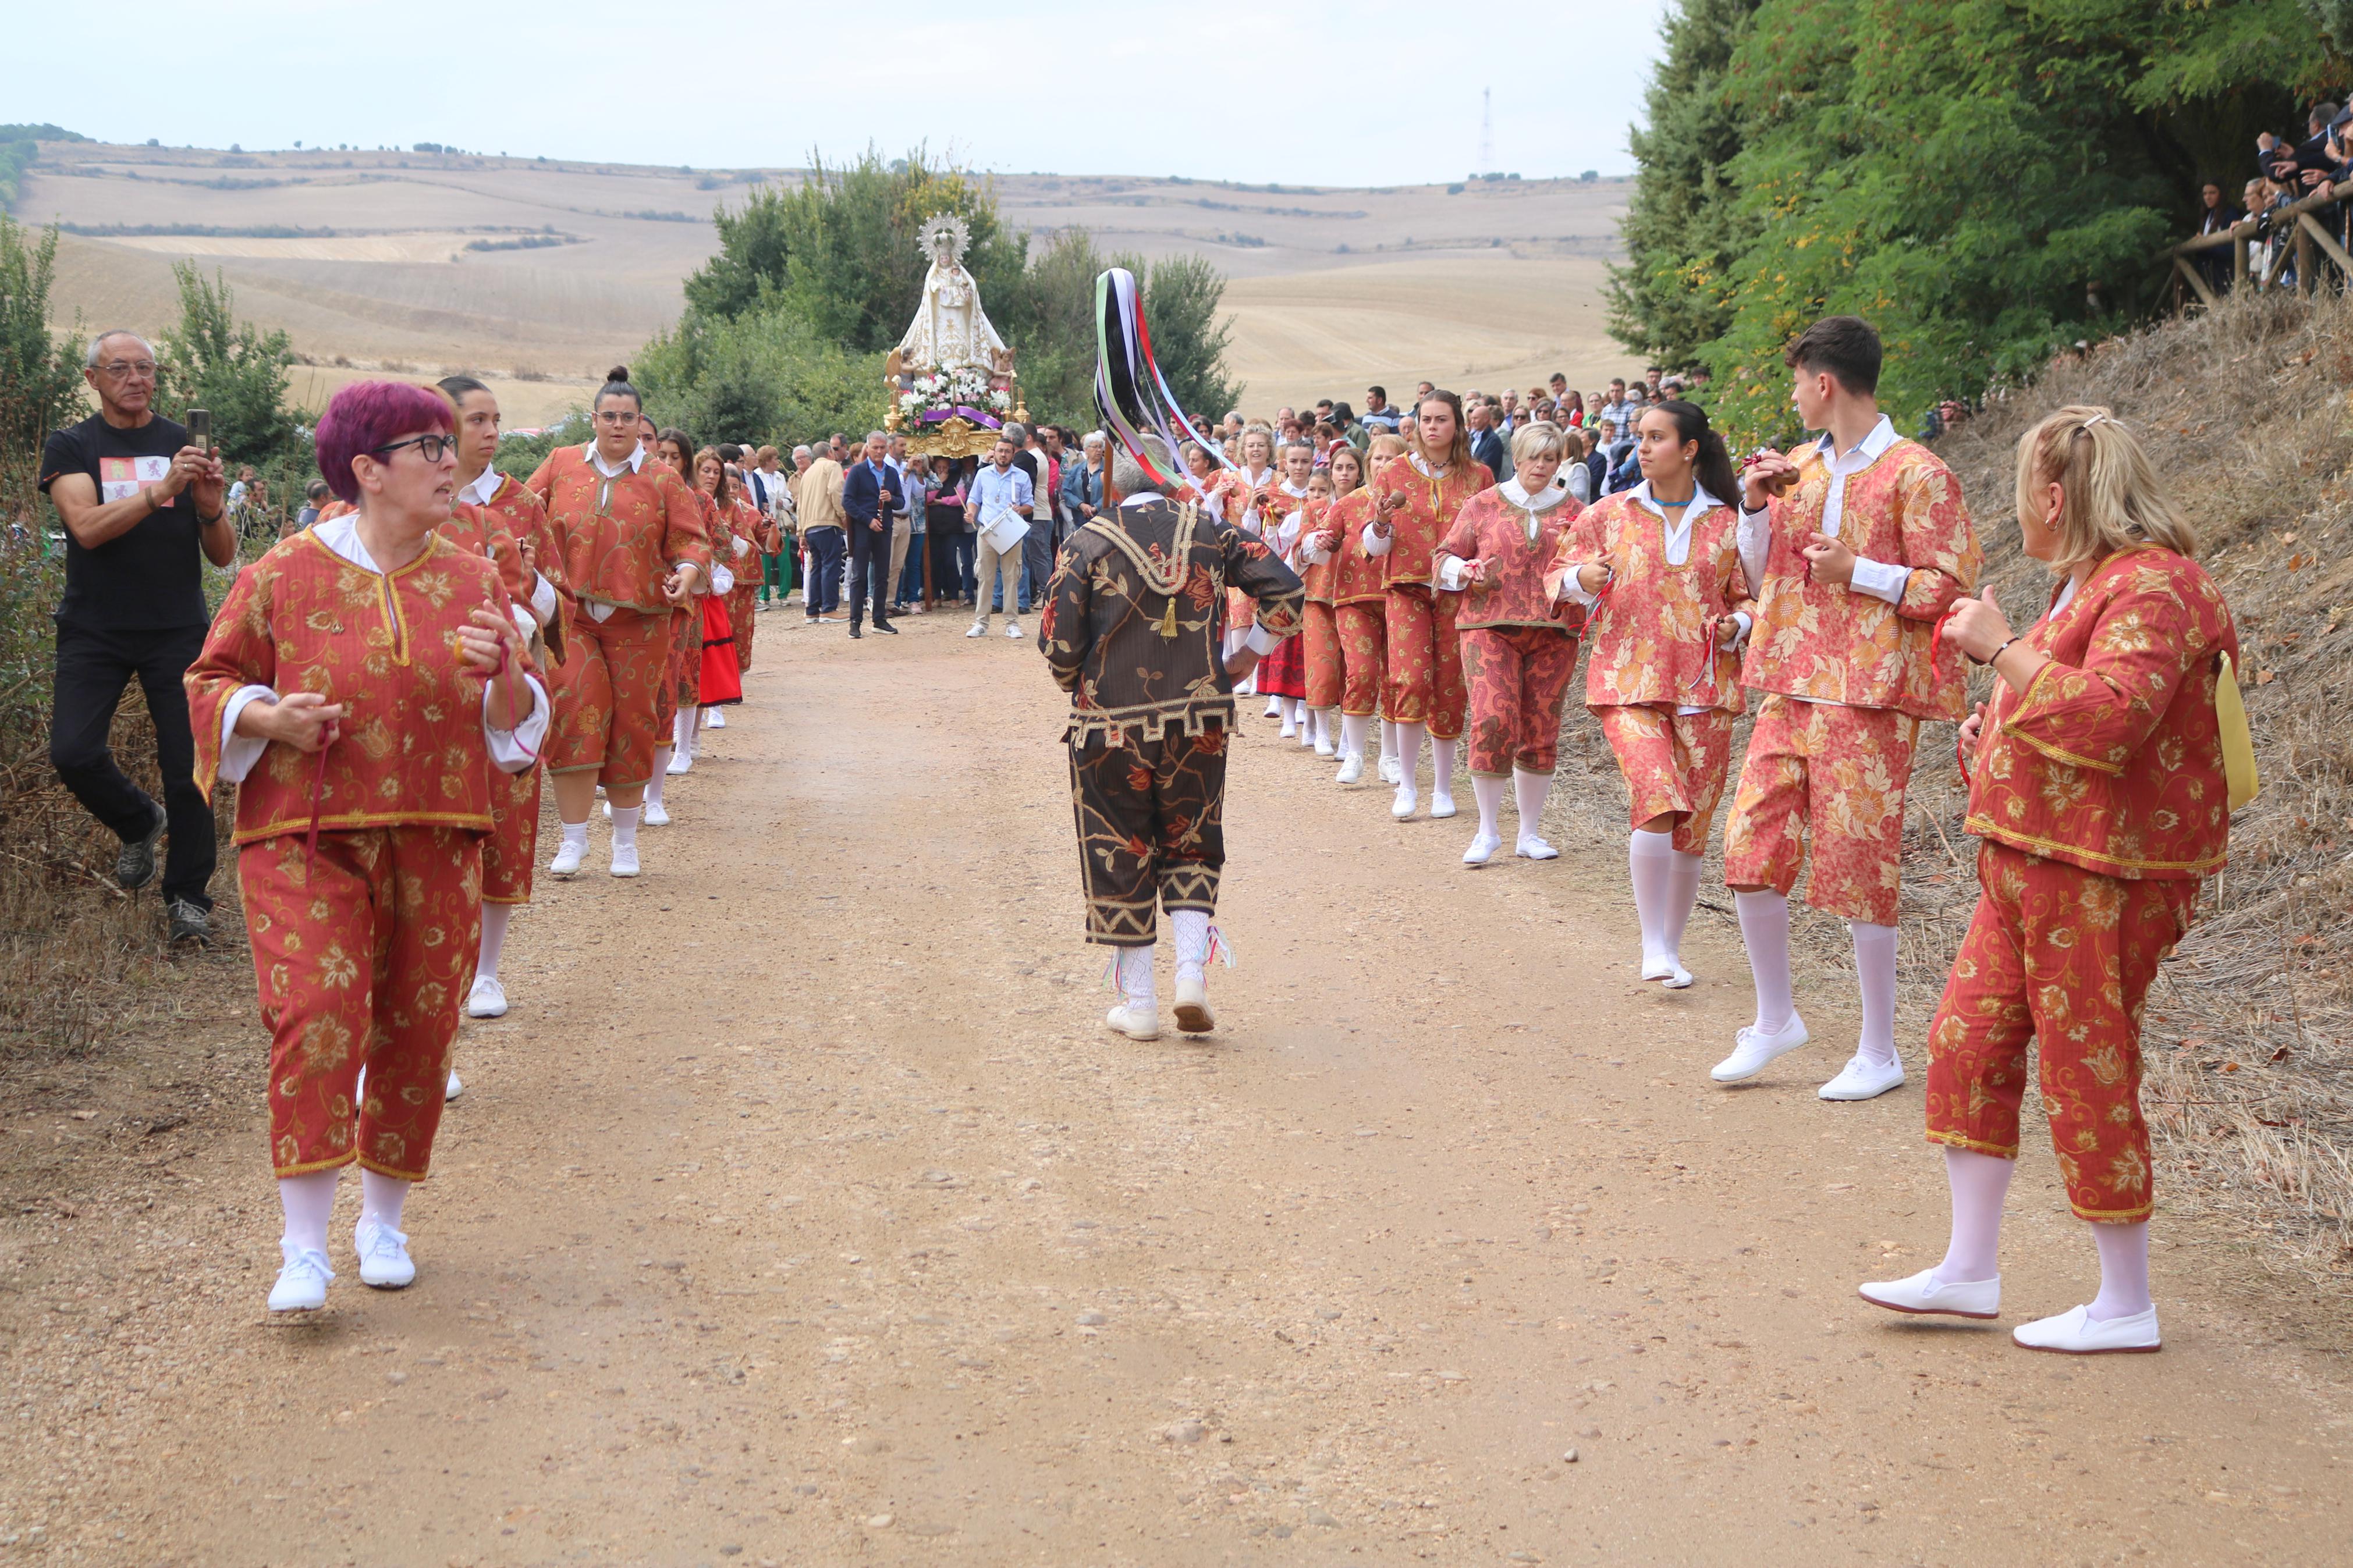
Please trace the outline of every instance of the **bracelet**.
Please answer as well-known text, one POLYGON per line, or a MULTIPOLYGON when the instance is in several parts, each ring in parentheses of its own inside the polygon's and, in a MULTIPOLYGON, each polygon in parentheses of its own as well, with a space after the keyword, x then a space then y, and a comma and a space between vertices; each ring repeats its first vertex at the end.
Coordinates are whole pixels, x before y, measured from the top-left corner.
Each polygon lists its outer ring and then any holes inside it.
POLYGON ((1989 668, 2010 647, 2023 639, 2023 634, 2018 634, 2013 636, 2000 645, 1982 662, 1989 668))

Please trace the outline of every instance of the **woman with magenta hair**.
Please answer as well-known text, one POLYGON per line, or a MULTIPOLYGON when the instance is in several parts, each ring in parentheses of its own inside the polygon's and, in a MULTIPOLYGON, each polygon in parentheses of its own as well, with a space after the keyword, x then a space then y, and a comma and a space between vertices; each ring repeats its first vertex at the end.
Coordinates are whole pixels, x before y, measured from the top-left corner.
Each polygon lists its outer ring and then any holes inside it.
POLYGON ((450 404, 425 388, 382 382, 353 384, 335 395, 315 432, 320 473, 352 510, 281 542, 237 580, 185 680, 197 742, 197 783, 208 792, 216 776, 238 784, 234 840, 264 1020, 272 1037, 269 1086, 271 1155, 285 1217, 281 1270, 268 1302, 273 1313, 317 1310, 334 1275, 325 1251, 336 1184, 343 1165, 361 1165, 362 1209, 353 1238, 363 1283, 396 1289, 416 1277, 401 1223, 408 1185, 426 1175, 480 935, 483 840, 492 827, 492 773, 528 769, 548 732, 550 698, 528 663, 497 567, 442 537, 456 489, 457 454, 450 404))

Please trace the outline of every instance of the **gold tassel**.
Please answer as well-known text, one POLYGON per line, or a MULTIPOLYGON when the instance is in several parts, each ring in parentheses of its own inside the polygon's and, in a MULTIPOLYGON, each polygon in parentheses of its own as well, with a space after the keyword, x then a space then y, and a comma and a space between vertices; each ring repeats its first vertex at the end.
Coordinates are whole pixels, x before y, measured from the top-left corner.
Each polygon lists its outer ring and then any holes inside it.
POLYGON ((1175 599, 1173 595, 1167 599, 1156 629, 1163 640, 1175 640, 1178 634, 1175 599))

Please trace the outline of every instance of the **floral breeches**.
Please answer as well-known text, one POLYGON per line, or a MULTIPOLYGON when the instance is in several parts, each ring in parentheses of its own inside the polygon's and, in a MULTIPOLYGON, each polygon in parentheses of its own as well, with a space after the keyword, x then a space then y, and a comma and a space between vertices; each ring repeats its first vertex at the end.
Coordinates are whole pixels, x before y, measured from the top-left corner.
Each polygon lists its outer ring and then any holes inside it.
POLYGON ((1768 887, 1787 896, 1808 853, 1813 861, 1807 898, 1812 906, 1853 921, 1892 926, 1897 920, 1904 804, 1919 721, 1896 710, 1800 702, 1775 693, 1765 698, 1758 710, 1727 827, 1725 876, 1731 886, 1768 887))
POLYGON ((1385 604, 1377 602, 1341 605, 1335 607, 1336 632, 1343 668, 1341 707, 1345 716, 1368 717, 1379 710, 1382 686, 1386 674, 1387 644, 1385 604))
POLYGON ((1330 709, 1341 704, 1345 682, 1345 668, 1335 609, 1330 605, 1310 601, 1303 605, 1303 626, 1300 638, 1304 658, 1304 701, 1310 709, 1330 709))
POLYGON ((1172 726, 1161 740, 1115 745, 1098 735, 1071 745, 1072 796, 1082 864, 1088 942, 1116 946, 1148 946, 1156 941, 1155 907, 1214 913, 1223 855, 1221 819, 1229 736, 1214 726, 1189 737, 1172 726))
MULTIPOLYGON (((741 583, 725 597, 726 609, 733 633, 739 676, 751 671, 754 634, 756 619, 756 605, 761 588, 761 583, 748 578, 741 583)), ((747 572, 756 574, 756 568, 747 568, 747 572)))
POLYGON ((2037 1044, 2042 1101, 2072 1208, 2084 1220, 2129 1223, 2147 1218, 2153 1204, 2149 1140, 2138 1102, 2140 1026, 2145 1000, 2161 959, 2189 927, 2199 886, 2195 880, 2121 880, 1986 841, 1979 847, 1980 897, 1932 1026, 1926 1100, 1927 1138, 1948 1146, 2015 1159, 2030 1037, 2037 1044))
POLYGON ((511 904, 530 902, 541 805, 542 770, 535 764, 516 774, 493 770, 490 786, 493 830, 482 840, 482 887, 484 902, 511 904))
POLYGON ((382 1173, 411 1181, 424 1178, 442 1110, 450 1055, 479 949, 482 835, 451 827, 404 826, 322 834, 307 879, 304 840, 291 835, 248 844, 240 851, 238 869, 265 1025, 271 1034, 269 1092, 272 1166, 281 1179, 356 1162, 382 1173), (365 1099, 355 1104, 362 1067, 366 1068, 365 1099))
POLYGON ((1577 659, 1578 637, 1563 628, 1538 626, 1474 627, 1459 632, 1468 704, 1468 768, 1471 773, 1506 777, 1515 770, 1546 774, 1555 771, 1564 697, 1577 659))
POLYGON ((1426 724, 1432 738, 1451 741, 1461 736, 1468 710, 1459 637, 1454 626, 1454 595, 1436 604, 1426 588, 1403 585, 1389 588, 1386 601, 1387 664, 1383 690, 1384 713, 1392 722, 1426 724))
POLYGON ((610 789, 638 787, 650 779, 656 734, 667 736, 659 710, 675 687, 669 678, 672 616, 617 608, 602 623, 583 615, 570 629, 568 657, 558 676, 547 755, 551 773, 597 771, 599 782, 610 789))
POLYGON ((1672 847, 1685 854, 1704 855, 1727 776, 1735 715, 1718 709, 1683 716, 1665 707, 1613 705, 1591 708, 1618 762, 1629 790, 1630 826, 1637 827, 1663 815, 1677 816, 1672 847))

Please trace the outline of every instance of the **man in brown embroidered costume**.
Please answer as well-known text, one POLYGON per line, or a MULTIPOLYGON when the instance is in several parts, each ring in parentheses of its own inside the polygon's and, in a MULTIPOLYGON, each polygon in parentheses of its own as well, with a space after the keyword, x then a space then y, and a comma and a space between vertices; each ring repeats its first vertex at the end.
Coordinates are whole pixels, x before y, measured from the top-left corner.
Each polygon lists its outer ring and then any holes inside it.
POLYGON ((1198 1035, 1215 1026, 1206 995, 1206 966, 1220 940, 1211 924, 1224 854, 1221 818, 1234 682, 1303 624, 1302 581, 1261 542, 1196 504, 1171 502, 1163 492, 1176 469, 1157 437, 1145 438, 1145 463, 1115 445, 1110 488, 1116 501, 1063 542, 1052 578, 1039 642, 1058 683, 1073 698, 1068 741, 1089 942, 1114 947, 1122 1002, 1106 1017, 1110 1027, 1135 1040, 1156 1038, 1159 1028, 1154 967, 1156 905, 1169 913, 1176 946, 1176 1019, 1179 1030, 1198 1035), (1256 626, 1230 659, 1220 658, 1221 624, 1229 585, 1257 600, 1256 626))

